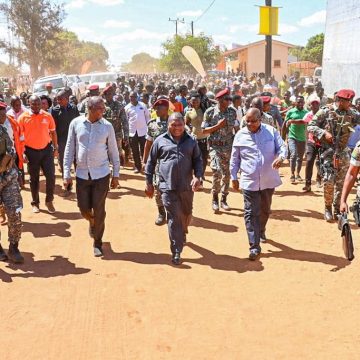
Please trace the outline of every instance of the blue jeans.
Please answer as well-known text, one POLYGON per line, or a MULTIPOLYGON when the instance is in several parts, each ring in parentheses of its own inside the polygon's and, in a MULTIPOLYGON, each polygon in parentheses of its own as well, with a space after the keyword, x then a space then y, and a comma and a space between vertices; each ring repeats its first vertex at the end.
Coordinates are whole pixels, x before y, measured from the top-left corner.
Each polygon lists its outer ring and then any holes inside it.
POLYGON ((299 174, 302 166, 302 162, 305 151, 305 147, 306 143, 305 141, 300 141, 290 138, 289 137, 288 141, 290 156, 290 165, 291 173, 294 174, 295 172, 295 167, 298 175, 299 174))
POLYGON ((256 249, 261 251, 260 242, 260 236, 265 235, 266 225, 270 215, 270 211, 274 189, 265 189, 263 190, 255 191, 243 190, 244 202, 244 217, 250 248, 251 249, 256 249))

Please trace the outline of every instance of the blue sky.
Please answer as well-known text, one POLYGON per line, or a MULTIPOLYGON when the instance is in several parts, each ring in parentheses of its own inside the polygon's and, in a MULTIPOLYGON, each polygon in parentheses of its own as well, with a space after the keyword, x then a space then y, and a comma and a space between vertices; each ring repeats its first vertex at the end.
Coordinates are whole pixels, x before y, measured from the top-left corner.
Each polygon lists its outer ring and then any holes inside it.
MULTIPOLYGON (((80 39, 100 42, 109 50, 111 64, 118 65, 131 59, 132 55, 143 51, 159 57, 162 42, 175 34, 175 24, 168 21, 169 17, 173 18, 185 18, 186 24, 179 24, 179 33, 185 33, 190 31, 190 21, 195 21, 194 25, 195 33, 203 32, 208 35, 212 35, 216 44, 224 45, 231 49, 231 43, 244 44, 262 39, 258 34, 258 8, 254 5, 263 5, 265 0, 216 0, 207 12, 203 14, 204 10, 211 4, 212 0, 185 0, 179 1, 145 0, 65 0, 67 16, 64 25, 68 29, 74 31, 80 39)), ((311 36, 324 31, 326 12, 326 0, 273 0, 273 6, 281 7, 279 14, 279 32, 281 36, 274 37, 274 39, 305 46, 307 39, 311 36)))

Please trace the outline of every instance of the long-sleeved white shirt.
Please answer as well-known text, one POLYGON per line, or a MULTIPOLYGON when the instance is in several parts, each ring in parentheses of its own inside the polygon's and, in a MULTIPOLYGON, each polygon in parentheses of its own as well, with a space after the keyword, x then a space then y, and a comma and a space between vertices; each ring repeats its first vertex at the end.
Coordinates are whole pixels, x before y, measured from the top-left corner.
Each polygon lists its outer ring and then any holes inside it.
POLYGON ((136 106, 130 103, 125 106, 125 110, 129 125, 129 136, 132 137, 137 133, 138 136, 145 136, 147 132, 147 124, 150 120, 150 114, 145 104, 138 102, 136 106))

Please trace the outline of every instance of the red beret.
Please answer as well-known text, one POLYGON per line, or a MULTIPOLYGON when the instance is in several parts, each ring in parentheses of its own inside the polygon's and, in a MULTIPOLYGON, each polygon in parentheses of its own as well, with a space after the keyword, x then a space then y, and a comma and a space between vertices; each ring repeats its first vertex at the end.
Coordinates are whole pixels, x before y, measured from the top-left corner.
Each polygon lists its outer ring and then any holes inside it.
POLYGON ((215 99, 219 99, 224 96, 229 94, 229 90, 227 88, 223 90, 222 90, 215 95, 215 99))
MULTIPOLYGON (((108 85, 103 91, 103 95, 104 94, 108 91, 114 88, 113 87, 112 85, 108 85)), ((96 85, 91 85, 93 86, 97 86, 97 88, 93 89, 88 88, 91 90, 96 90, 100 88, 96 85)))
POLYGON ((169 101, 166 99, 162 98, 157 100, 156 100, 154 104, 153 103, 153 108, 156 108, 158 106, 165 106, 169 108, 169 101))
POLYGON ((353 90, 349 89, 342 89, 337 92, 336 96, 343 99, 350 100, 354 98, 355 94, 355 92, 353 90))
POLYGON ((52 83, 51 82, 47 82, 49 83, 46 83, 45 87, 53 87, 52 83))
POLYGON ((92 91, 97 90, 99 90, 99 85, 95 84, 93 84, 89 86, 88 89, 88 90, 92 91))
POLYGON ((0 110, 6 109, 7 108, 7 104, 5 102, 1 102, 0 100, 0 110))
POLYGON ((269 96, 261 96, 261 98, 263 102, 263 104, 265 104, 270 103, 271 99, 271 97, 269 96))

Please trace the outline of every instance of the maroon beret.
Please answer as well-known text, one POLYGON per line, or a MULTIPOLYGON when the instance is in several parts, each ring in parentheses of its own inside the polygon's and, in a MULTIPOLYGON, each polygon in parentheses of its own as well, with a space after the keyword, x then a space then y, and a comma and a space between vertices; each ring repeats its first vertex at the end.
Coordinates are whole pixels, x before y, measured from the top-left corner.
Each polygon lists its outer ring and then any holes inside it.
MULTIPOLYGON (((103 89, 103 94, 104 94, 108 91, 114 88, 113 87, 112 85, 107 85, 109 86, 105 87, 104 91, 103 89)), ((97 89, 92 89, 88 88, 91 90, 97 90, 99 88, 96 84, 95 86, 97 86, 97 89)))
POLYGON ((336 95, 338 98, 347 99, 345 100, 350 100, 354 98, 355 94, 355 92, 353 90, 349 89, 342 89, 338 91, 336 95))
POLYGON ((162 98, 157 100, 156 100, 154 104, 153 103, 153 108, 156 108, 158 106, 165 106, 169 108, 169 101, 166 99, 162 98))
POLYGON ((227 88, 223 90, 222 90, 215 95, 215 99, 219 99, 224 96, 229 94, 229 90, 227 88))
POLYGON ((269 96, 261 96, 261 98, 263 102, 263 104, 265 104, 270 103, 271 99, 271 97, 269 96))
POLYGON ((89 86, 88 89, 88 90, 92 91, 99 90, 99 85, 95 84, 93 84, 89 86))
POLYGON ((5 102, 1 102, 0 100, 0 110, 6 109, 7 108, 7 104, 5 102))

